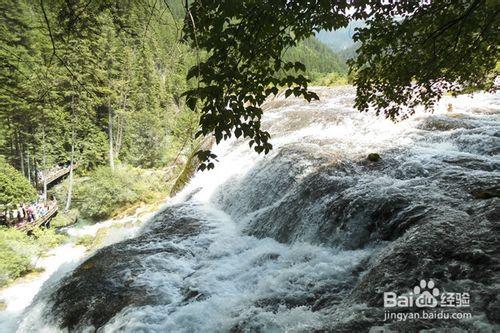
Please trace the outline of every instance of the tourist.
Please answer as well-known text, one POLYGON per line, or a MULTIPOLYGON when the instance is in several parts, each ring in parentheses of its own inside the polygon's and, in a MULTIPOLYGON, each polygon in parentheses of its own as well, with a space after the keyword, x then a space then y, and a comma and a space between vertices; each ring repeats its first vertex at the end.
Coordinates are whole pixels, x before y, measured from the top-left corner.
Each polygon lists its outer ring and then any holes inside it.
POLYGON ((32 205, 29 205, 27 209, 28 217, 28 222, 30 222, 30 223, 34 221, 35 220, 34 217, 33 209, 32 205))
POLYGON ((19 204, 17 210, 17 218, 18 222, 22 222, 24 218, 24 212, 21 204, 19 204))

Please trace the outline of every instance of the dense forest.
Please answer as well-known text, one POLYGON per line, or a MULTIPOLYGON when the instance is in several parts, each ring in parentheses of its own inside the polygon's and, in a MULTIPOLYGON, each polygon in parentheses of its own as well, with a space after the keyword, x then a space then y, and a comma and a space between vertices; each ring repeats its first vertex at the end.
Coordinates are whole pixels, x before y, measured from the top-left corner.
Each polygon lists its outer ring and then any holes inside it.
MULTIPOLYGON (((106 9, 95 6, 85 7, 86 1, 60 2, 0 1, 0 43, 0 165, 5 174, 0 185, 2 211, 15 210, 18 204, 28 204, 37 198, 35 186, 40 190, 40 175, 59 165, 78 164, 76 179, 70 176, 66 182, 48 190, 59 200, 60 212, 53 225, 73 223, 78 215, 94 218, 107 217, 116 213, 120 206, 164 197, 169 191, 167 180, 172 179, 183 167, 182 163, 194 148, 193 132, 197 126, 197 114, 185 109, 181 94, 187 87, 185 72, 194 62, 193 52, 180 41, 176 28, 181 22, 177 17, 146 2, 122 2, 106 9), (158 168, 162 170, 149 177, 144 176, 144 168, 158 168), (85 210, 89 205, 95 210, 85 210), (77 20, 71 13, 79 15, 77 20)), ((2 250, 0 283, 29 270, 35 239, 13 234, 14 230, 2 230, 0 244, 2 250), (16 246, 12 238, 25 240, 16 246), (25 248, 24 252, 15 251, 14 248, 25 248)))
MULTIPOLYGON (((1 95, 2 142, 0 148, 7 161, 23 172, 27 177, 33 177, 34 172, 71 159, 71 154, 88 169, 107 162, 112 165, 115 160, 141 167, 156 167, 168 164, 169 160, 190 136, 190 130, 196 126, 196 115, 185 111, 180 96, 186 88, 185 71, 193 62, 193 55, 177 38, 175 27, 178 22, 167 12, 152 12, 153 8, 141 8, 139 4, 113 10, 96 11, 92 16, 81 18, 71 30, 65 26, 73 24, 64 7, 60 7, 54 2, 47 2, 43 7, 30 1, 14 2, 18 4, 4 2, 2 10, 1 95)), ((75 7, 83 5, 76 2, 75 7)))
MULTIPOLYGON (((181 95, 187 88, 185 78, 186 70, 195 63, 194 51, 180 41, 179 29, 182 7, 178 1, 171 1, 170 7, 151 1, 149 7, 143 2, 124 2, 119 6, 101 11, 97 7, 92 15, 81 17, 74 23, 66 9, 55 2, 46 2, 43 7, 30 1, 2 1, 2 16, 1 83, 0 102, 1 132, 0 153, 29 179, 35 179, 36 170, 44 170, 57 163, 76 159, 88 170, 107 163, 112 165, 118 161, 138 167, 158 167, 169 165, 190 139, 197 124, 197 115, 186 111, 181 95)), ((331 72, 346 73, 346 67, 335 55, 315 39, 308 39, 299 46, 288 51, 287 58, 305 62, 312 79, 331 72)), ((75 11, 85 2, 72 2, 75 11)))
POLYGON ((285 59, 291 61, 298 61, 304 64, 306 68, 308 76, 313 80, 319 79, 325 76, 325 74, 332 73, 337 73, 341 75, 347 75, 347 68, 345 60, 341 59, 326 46, 313 36, 300 43, 298 46, 291 48, 285 52, 285 59))

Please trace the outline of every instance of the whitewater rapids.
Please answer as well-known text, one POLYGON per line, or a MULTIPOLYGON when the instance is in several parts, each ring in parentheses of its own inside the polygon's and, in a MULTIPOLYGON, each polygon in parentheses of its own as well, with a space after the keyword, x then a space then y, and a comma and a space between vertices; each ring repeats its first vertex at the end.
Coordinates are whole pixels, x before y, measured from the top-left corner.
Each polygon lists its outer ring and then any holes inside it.
POLYGON ((474 307, 474 320, 448 327, 483 329, 492 332, 496 328, 494 280, 498 271, 486 269, 498 259, 490 248, 498 245, 498 239, 490 239, 497 229, 499 169, 500 95, 479 94, 444 99, 433 113, 422 113, 398 123, 353 109, 354 89, 347 87, 335 89, 317 88, 321 101, 308 104, 297 99, 275 98, 266 104, 262 126, 272 134, 273 151, 268 156, 259 156, 250 150, 245 140, 231 140, 214 148, 220 162, 213 171, 198 172, 170 204, 150 221, 139 236, 100 250, 57 284, 40 292, 20 323, 19 332, 47 331, 152 332, 304 332, 319 330, 338 332, 363 332, 384 324, 380 310, 381 292, 410 290, 423 274, 450 288, 463 288, 493 300, 474 307), (484 253, 483 259, 467 259, 477 248, 484 253), (369 153, 380 154, 380 162, 366 160, 369 153), (462 272, 454 276, 450 265, 457 263, 462 272), (465 242, 462 249, 457 235, 463 235, 465 242), (485 243, 474 242, 477 233, 485 243), (481 270, 484 276, 477 276, 476 270, 481 270))

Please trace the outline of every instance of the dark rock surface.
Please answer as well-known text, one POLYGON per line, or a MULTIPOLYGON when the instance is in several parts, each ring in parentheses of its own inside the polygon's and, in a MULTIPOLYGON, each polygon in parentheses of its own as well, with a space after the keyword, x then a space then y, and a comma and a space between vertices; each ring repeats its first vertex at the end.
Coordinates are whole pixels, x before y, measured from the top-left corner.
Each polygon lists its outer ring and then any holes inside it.
MULTIPOLYGON (((274 198, 274 205, 249 215, 253 208, 265 206, 267 199, 250 192, 243 192, 249 200, 244 203, 249 217, 245 229, 248 233, 260 237, 270 236, 284 243, 301 241, 353 249, 377 246, 378 250, 369 260, 352 269, 352 278, 310 286, 307 293, 257 299, 253 306, 267 312, 276 312, 280 307, 293 308, 307 307, 332 318, 325 331, 334 332, 368 332, 379 327, 382 331, 415 332, 427 329, 447 330, 458 329, 468 332, 492 332, 499 323, 499 293, 495 285, 500 279, 500 208, 499 198, 475 199, 468 190, 474 186, 489 188, 496 178, 489 172, 470 180, 466 172, 457 167, 456 171, 427 167, 425 177, 415 177, 414 173, 397 174, 396 161, 387 158, 375 170, 365 164, 334 163, 321 159, 317 171, 300 179, 292 171, 292 164, 298 174, 302 169, 300 163, 293 163, 293 154, 279 155, 269 166, 261 165, 267 172, 253 174, 255 181, 273 183, 272 174, 285 172, 278 165, 288 170, 288 176, 277 180, 268 199, 274 198), (408 291, 422 279, 432 279, 441 290, 471 293, 471 312, 476 320, 421 320, 384 322, 383 291, 391 291, 401 294, 408 291), (280 162, 281 158, 289 159, 289 164, 280 162), (384 172, 395 177, 381 177, 384 172), (277 168, 273 173, 267 168, 277 168)), ((150 255, 182 257, 190 256, 189 250, 166 243, 174 238, 193 237, 207 230, 199 220, 186 217, 174 207, 160 214, 150 229, 137 238, 103 249, 85 262, 64 280, 52 296, 49 310, 58 326, 80 331, 87 327, 100 328, 125 308, 168 303, 169 295, 160 294, 149 286, 137 284, 134 278, 143 271, 142 261, 150 255)), ((206 300, 210 296, 195 287, 182 288, 180 305, 206 300)), ((231 330, 235 332, 245 332, 250 329, 265 331, 265 327, 242 318, 231 330)), ((254 263, 279 260, 279 254, 269 253, 254 263)), ((235 212, 246 212, 239 206, 234 206, 235 212)))
MULTIPOLYGON (((135 278, 146 270, 143 263, 146 258, 157 256, 163 257, 167 256, 184 257, 190 255, 189 251, 169 244, 169 240, 195 236, 203 230, 199 221, 193 218, 183 217, 181 212, 174 207, 159 214, 151 223, 150 228, 138 237, 102 249, 88 259, 63 280, 51 297, 46 310, 58 327, 68 329, 72 331, 84 331, 90 327, 97 329, 105 324, 118 313, 128 306, 137 306, 153 304, 160 302, 168 302, 168 295, 162 295, 149 286, 138 284, 135 278)), ((186 298, 201 297, 188 292, 186 298)))
MULTIPOLYGON (((471 217, 459 213, 448 216, 446 220, 437 218, 423 221, 386 247, 371 259, 367 270, 360 281, 340 306, 332 314, 332 318, 342 318, 342 313, 349 309, 357 313, 346 320, 337 322, 329 328, 334 332, 368 332, 371 327, 383 327, 383 332, 415 332, 432 328, 439 332, 454 329, 458 332, 494 332, 500 327, 498 282, 500 278, 500 222, 498 218, 500 201, 495 199, 494 205, 477 204, 470 208, 475 212, 471 217), (444 308, 448 312, 471 312, 476 319, 484 318, 487 324, 469 320, 420 320, 384 322, 383 291, 395 292, 400 295, 408 292, 423 279, 432 279, 441 291, 461 293, 466 292, 470 294, 470 308, 444 308)), ((406 311, 423 312, 420 308, 412 307, 406 311)))
POLYGON ((370 153, 369 155, 368 153, 367 159, 371 162, 378 162, 380 159, 380 155, 377 153, 370 153))

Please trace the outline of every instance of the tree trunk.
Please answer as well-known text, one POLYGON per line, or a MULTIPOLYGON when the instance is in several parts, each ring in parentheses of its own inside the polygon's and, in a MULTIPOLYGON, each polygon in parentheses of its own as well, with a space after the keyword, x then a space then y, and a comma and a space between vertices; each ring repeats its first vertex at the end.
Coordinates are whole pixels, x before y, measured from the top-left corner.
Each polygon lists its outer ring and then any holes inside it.
POLYGON ((115 156, 120 156, 121 146, 122 142, 123 128, 123 123, 122 116, 118 114, 115 120, 117 125, 116 128, 116 136, 114 140, 114 150, 115 156))
POLYGON ((16 137, 12 128, 11 125, 12 122, 11 117, 8 117, 7 121, 6 123, 9 135, 9 139, 8 137, 9 142, 10 154, 9 160, 11 160, 16 154, 16 137))
POLYGON ((24 157, 23 147, 20 141, 19 134, 17 134, 17 149, 19 154, 20 164, 20 168, 23 175, 26 176, 25 168, 24 157))
POLYGON ((117 133, 115 141, 115 151, 114 149, 115 156, 119 156, 121 150, 123 139, 124 126, 127 107, 128 93, 128 91, 124 91, 122 94, 121 101, 121 107, 122 111, 120 115, 119 113, 116 118, 117 124, 117 133))
POLYGON ((35 157, 33 158, 34 166, 34 179, 35 188, 39 189, 39 182, 38 175, 39 173, 37 159, 37 151, 35 147, 34 149, 34 155, 35 157))
POLYGON ((31 177, 30 158, 29 150, 29 148, 27 151, 27 167, 28 179, 31 185, 32 182, 31 177))
POLYGON ((70 209, 72 197, 73 183, 73 171, 74 163, 75 141, 75 124, 76 120, 75 118, 74 101, 74 97, 72 96, 71 104, 72 116, 72 128, 71 147, 70 164, 70 168, 68 182, 69 182, 68 186, 68 190, 67 194, 66 203, 64 210, 66 212, 70 209))
POLYGON ((73 184, 73 176, 74 156, 75 136, 75 131, 73 126, 72 133, 71 156, 70 159, 70 168, 68 182, 69 180, 67 198, 65 208, 64 210, 67 211, 70 209, 72 196, 73 184))
POLYGON ((112 113, 111 104, 112 103, 108 102, 108 111, 109 123, 108 127, 109 145, 109 161, 111 170, 114 170, 114 154, 113 133, 113 117, 112 113))
POLYGON ((43 128, 42 133, 42 171, 43 191, 43 199, 46 200, 47 198, 47 183, 46 178, 47 168, 46 161, 45 132, 43 128))

